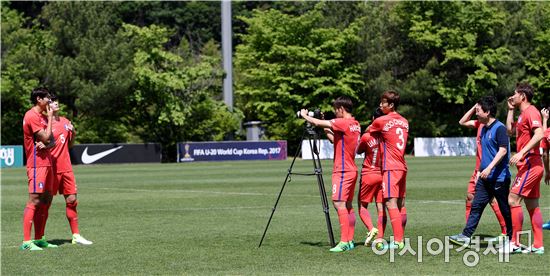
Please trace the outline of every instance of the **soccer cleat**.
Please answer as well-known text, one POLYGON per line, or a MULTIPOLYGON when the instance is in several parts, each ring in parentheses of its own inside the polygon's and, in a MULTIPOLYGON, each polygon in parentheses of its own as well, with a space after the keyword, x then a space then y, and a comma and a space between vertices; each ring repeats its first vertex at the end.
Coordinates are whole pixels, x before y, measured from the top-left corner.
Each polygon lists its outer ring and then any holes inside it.
POLYGON ((41 237, 43 238, 39 240, 34 240, 33 243, 37 246, 41 248, 57 248, 58 246, 59 245, 52 244, 47 242, 45 237, 41 237))
POLYGON ((350 250, 354 248, 353 242, 351 242, 352 244, 350 249, 350 243, 348 242, 344 242, 340 241, 335 247, 330 249, 329 251, 332 252, 342 252, 350 250))
POLYGON ((34 243, 31 241, 26 241, 28 242, 23 242, 21 246, 18 248, 21 250, 38 251, 42 251, 43 249, 39 247, 34 243))
POLYGON ((466 236, 461 233, 457 235, 450 236, 449 239, 452 243, 459 245, 467 245, 469 244, 471 239, 469 239, 471 238, 466 236))
POLYGON ((542 225, 542 228, 546 230, 550 230, 550 221, 547 222, 542 225))
POLYGON ((522 246, 523 248, 526 246, 519 245, 521 246, 517 246, 515 243, 508 241, 506 241, 503 246, 499 248, 498 252, 502 254, 513 254, 522 253, 522 246))
POLYGON ((353 241, 349 241, 348 243, 349 249, 347 250, 351 250, 355 248, 355 245, 353 241))
POLYGON ((544 247, 536 248, 532 246, 529 246, 521 251, 521 253, 526 254, 537 254, 541 255, 544 254, 544 247))
POLYGON ((388 244, 383 244, 383 245, 381 249, 396 249, 400 250, 404 248, 404 242, 395 242, 395 241, 388 244))
POLYGON ((368 232, 367 235, 365 242, 365 246, 369 246, 378 233, 378 229, 376 228, 372 228, 371 231, 368 232))
POLYGON ((80 235, 78 234, 73 234, 72 240, 72 244, 90 245, 94 243, 93 242, 86 239, 80 235))

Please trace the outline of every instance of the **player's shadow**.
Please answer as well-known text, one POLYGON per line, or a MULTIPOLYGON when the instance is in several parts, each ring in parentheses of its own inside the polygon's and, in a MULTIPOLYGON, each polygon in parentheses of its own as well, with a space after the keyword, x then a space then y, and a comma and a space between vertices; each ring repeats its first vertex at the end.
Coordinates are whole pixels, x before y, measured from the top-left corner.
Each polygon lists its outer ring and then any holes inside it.
POLYGON ((48 244, 49 243, 60 246, 64 244, 69 243, 69 244, 73 241, 69 239, 54 239, 52 240, 48 240, 48 244))
POLYGON ((300 243, 300 244, 309 245, 309 246, 318 247, 326 247, 327 245, 326 243, 322 242, 315 242, 303 241, 301 242, 300 243))

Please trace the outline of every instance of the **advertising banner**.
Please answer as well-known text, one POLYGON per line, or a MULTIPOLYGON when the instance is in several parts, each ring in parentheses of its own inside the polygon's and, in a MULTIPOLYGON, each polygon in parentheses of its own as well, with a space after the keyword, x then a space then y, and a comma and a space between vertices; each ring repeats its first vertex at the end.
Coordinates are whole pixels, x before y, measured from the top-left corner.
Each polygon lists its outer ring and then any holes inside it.
POLYGON ((285 160, 287 157, 287 142, 283 140, 281 141, 235 141, 213 142, 183 142, 178 144, 178 162, 207 161, 245 160, 285 160))
MULTIPOLYGON (((332 143, 327 139, 319 139, 315 141, 318 148, 319 154, 319 159, 333 159, 334 151, 334 147, 332 143)), ((311 148, 313 145, 313 140, 308 140, 303 140, 302 143, 301 154, 302 152, 302 159, 308 160, 312 160, 312 153, 311 148), (310 141, 312 142, 310 147, 310 141)), ((364 154, 357 154, 354 158, 364 158, 364 154)))
POLYGON ((133 144, 118 144, 79 144, 70 149, 71 160, 72 164, 97 164, 120 163, 160 163, 162 158, 161 145, 157 143, 133 144))
POLYGON ((419 157, 438 156, 476 156, 476 137, 441 137, 429 138, 419 137, 414 139, 414 155, 419 157))
POLYGON ((1 147, 0 145, 0 150, 1 168, 16 167, 22 167, 23 165, 23 148, 21 145, 11 146, 6 146, 2 145, 1 147))

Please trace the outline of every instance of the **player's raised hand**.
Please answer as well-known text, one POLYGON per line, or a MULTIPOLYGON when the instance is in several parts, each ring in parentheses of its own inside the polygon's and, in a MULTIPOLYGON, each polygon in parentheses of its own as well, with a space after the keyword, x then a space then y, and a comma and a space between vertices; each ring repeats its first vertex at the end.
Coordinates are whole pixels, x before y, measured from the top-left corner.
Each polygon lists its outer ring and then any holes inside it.
POLYGON ((512 96, 508 98, 507 103, 509 111, 510 110, 512 110, 516 107, 513 104, 513 96, 512 96))
POLYGON ((48 118, 52 118, 53 116, 54 111, 51 107, 49 103, 47 106, 46 104, 46 109, 48 118))
POLYGON ((543 119, 548 120, 550 116, 550 112, 547 108, 543 108, 541 111, 541 116, 542 114, 543 119))
POLYGON ((38 141, 34 143, 36 144, 35 145, 37 149, 42 149, 46 148, 46 146, 43 142, 39 141, 38 141))

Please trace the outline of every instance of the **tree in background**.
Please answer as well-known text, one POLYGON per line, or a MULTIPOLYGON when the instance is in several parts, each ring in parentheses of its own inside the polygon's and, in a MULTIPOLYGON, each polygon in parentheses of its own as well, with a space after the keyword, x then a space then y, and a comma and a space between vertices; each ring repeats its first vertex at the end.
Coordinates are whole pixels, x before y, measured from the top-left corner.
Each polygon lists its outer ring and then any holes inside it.
POLYGON ((321 9, 325 3, 318 3, 315 8, 299 16, 288 15, 277 10, 256 11, 253 17, 241 19, 249 25, 246 33, 242 37, 243 44, 237 46, 235 57, 236 71, 236 86, 237 106, 243 110, 246 120, 261 120, 267 125, 266 136, 270 139, 287 139, 296 142, 301 135, 303 120, 296 119, 296 111, 303 107, 317 107, 326 112, 332 110, 331 103, 337 96, 344 95, 357 99, 357 92, 363 84, 358 68, 350 58, 350 54, 358 41, 357 26, 352 24, 342 29, 322 27, 323 15, 321 9))

